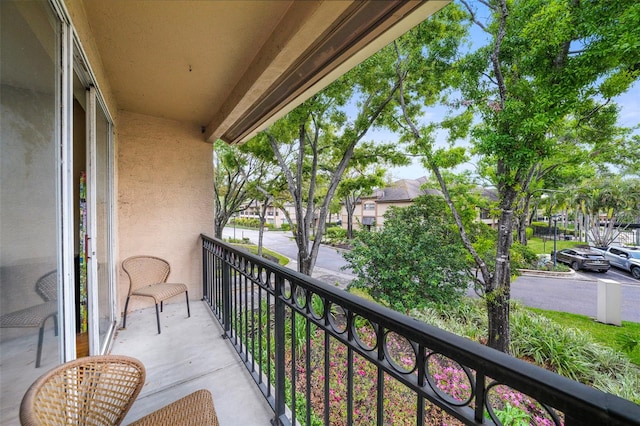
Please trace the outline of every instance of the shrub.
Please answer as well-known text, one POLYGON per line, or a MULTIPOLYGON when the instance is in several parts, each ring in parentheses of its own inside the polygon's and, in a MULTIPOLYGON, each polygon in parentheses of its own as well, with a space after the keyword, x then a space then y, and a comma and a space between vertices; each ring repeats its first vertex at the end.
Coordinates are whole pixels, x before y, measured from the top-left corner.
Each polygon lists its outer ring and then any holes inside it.
POLYGON ((326 229, 325 234, 325 238, 331 242, 337 242, 342 241, 346 239, 346 230, 341 227, 330 227, 326 229))
POLYGON ((455 225, 444 200, 440 197, 427 196, 418 198, 413 205, 405 208, 392 208, 385 215, 385 225, 382 230, 375 232, 359 232, 354 242, 354 249, 342 254, 358 277, 351 282, 350 287, 367 289, 374 299, 387 304, 397 310, 403 311, 432 302, 443 303, 457 300, 466 291, 468 284, 466 275, 459 273, 467 268, 466 253, 455 225))
MULTIPOLYGON (((516 357, 532 359, 537 364, 580 382, 640 404, 640 369, 632 363, 623 353, 596 343, 587 333, 571 328, 566 328, 553 321, 531 311, 516 303, 512 303, 510 320, 511 330, 511 352, 516 357)), ((464 298, 460 304, 444 306, 433 305, 412 311, 411 316, 456 334, 476 340, 481 336, 486 336, 487 325, 486 308, 482 300, 464 298)))
POLYGON ((511 264, 512 268, 526 269, 530 269, 535 268, 538 262, 538 257, 536 253, 531 249, 524 245, 523 245, 516 241, 512 245, 510 250, 511 264))
POLYGON ((526 227, 525 232, 527 240, 531 239, 533 237, 534 231, 533 233, 533 228, 529 227, 526 227))

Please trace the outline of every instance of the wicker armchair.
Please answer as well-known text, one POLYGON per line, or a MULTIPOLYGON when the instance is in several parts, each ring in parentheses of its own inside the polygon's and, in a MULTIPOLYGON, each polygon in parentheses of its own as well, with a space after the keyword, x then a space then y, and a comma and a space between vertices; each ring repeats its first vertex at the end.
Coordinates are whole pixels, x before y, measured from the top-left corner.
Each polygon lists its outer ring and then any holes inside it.
POLYGON ((106 355, 81 358, 61 365, 49 371, 34 382, 24 395, 20 408, 20 420, 22 425, 117 425, 121 423, 145 383, 145 368, 139 360, 125 356, 106 355))
POLYGON ((54 270, 42 276, 36 283, 36 292, 45 302, 36 305, 12 312, 0 316, 0 328, 39 328, 36 361, 35 367, 40 368, 41 360, 45 324, 48 319, 52 318, 54 325, 54 332, 57 337, 58 333, 58 324, 57 317, 58 311, 57 294, 58 290, 57 285, 57 271, 54 270))
POLYGON ((180 294, 184 292, 186 297, 188 317, 190 317, 188 290, 186 284, 174 283, 165 283, 170 272, 170 268, 169 263, 162 259, 151 256, 134 256, 126 259, 122 262, 122 266, 129 278, 130 283, 129 290, 124 309, 123 328, 126 328, 126 322, 129 299, 133 296, 146 297, 154 299, 156 313, 158 334, 161 333, 158 303, 161 311, 163 310, 163 301, 180 294))
POLYGON ((190 394, 136 421, 130 424, 130 426, 153 426, 160 425, 183 426, 219 426, 219 424, 215 410, 211 393, 205 389, 201 389, 190 394))

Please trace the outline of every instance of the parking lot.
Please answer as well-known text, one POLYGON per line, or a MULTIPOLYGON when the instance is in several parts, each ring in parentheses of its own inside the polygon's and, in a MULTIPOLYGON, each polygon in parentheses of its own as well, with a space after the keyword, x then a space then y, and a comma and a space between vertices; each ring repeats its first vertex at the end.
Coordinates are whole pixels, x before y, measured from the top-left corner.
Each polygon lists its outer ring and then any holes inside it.
POLYGON ((605 278, 614 280, 627 285, 635 285, 640 286, 640 280, 634 279, 629 272, 615 267, 611 267, 609 271, 605 273, 601 273, 582 270, 576 273, 576 279, 595 280, 605 278))

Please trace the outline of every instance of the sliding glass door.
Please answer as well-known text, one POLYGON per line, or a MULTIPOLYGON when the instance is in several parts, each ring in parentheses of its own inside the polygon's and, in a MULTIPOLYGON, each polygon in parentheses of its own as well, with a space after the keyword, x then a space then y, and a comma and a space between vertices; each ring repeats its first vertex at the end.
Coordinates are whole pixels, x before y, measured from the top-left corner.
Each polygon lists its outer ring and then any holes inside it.
POLYGON ((62 274, 60 260, 63 256, 61 218, 62 191, 60 154, 61 142, 60 84, 61 80, 61 25, 46 2, 0 1, 0 246, 0 378, 0 424, 17 424, 17 411, 22 394, 36 378, 61 361, 64 343, 62 301, 62 274))
POLYGON ((18 415, 21 398, 36 378, 60 363, 83 355, 104 353, 112 336, 115 324, 114 268, 112 250, 112 122, 98 92, 88 64, 61 5, 54 0, 0 0, 0 295, 0 424, 19 424, 18 415), (88 336, 84 343, 79 336, 88 336))

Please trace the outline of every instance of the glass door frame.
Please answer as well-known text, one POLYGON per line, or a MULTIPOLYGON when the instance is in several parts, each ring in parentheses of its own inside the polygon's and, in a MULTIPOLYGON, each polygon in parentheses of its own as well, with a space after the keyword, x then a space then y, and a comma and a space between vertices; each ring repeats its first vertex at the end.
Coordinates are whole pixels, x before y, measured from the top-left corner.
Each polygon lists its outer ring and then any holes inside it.
POLYGON ((113 200, 113 149, 113 125, 105 107, 100 98, 95 86, 89 85, 86 92, 86 103, 87 181, 87 186, 88 248, 88 262, 87 277, 89 324, 89 349, 91 355, 106 353, 114 334, 116 321, 115 310, 115 271, 113 259, 113 200), (106 255, 109 296, 109 316, 110 326, 106 333, 104 342, 100 342, 100 317, 102 313, 100 309, 98 271, 98 238, 106 239, 107 243, 107 251, 106 255), (100 166, 106 168, 107 179, 105 183, 107 189, 106 228, 106 235, 97 235, 98 226, 97 211, 97 170, 100 166), (106 164, 98 164, 97 153, 97 126, 98 108, 103 114, 107 121, 107 153, 106 164))
POLYGON ((87 301, 89 341, 89 355, 107 354, 115 332, 117 320, 116 313, 115 261, 114 220, 114 156, 113 119, 97 87, 96 80, 78 37, 70 23, 63 18, 63 29, 67 31, 63 43, 63 82, 62 86, 63 106, 63 162, 66 166, 62 174, 62 193, 63 201, 62 216, 64 247, 61 261, 64 270, 72 271, 64 277, 64 290, 66 295, 63 309, 66 318, 65 331, 65 361, 76 359, 75 324, 75 301, 74 230, 79 224, 74 223, 74 208, 73 191, 77 178, 73 173, 73 79, 75 75, 86 89, 86 141, 88 242, 89 261, 87 271, 87 301), (96 113, 99 107, 107 121, 107 164, 99 165, 107 169, 107 234, 99 237, 107 240, 107 251, 109 274, 109 315, 112 323, 101 346, 99 328, 99 306, 96 258, 96 187, 96 113))

